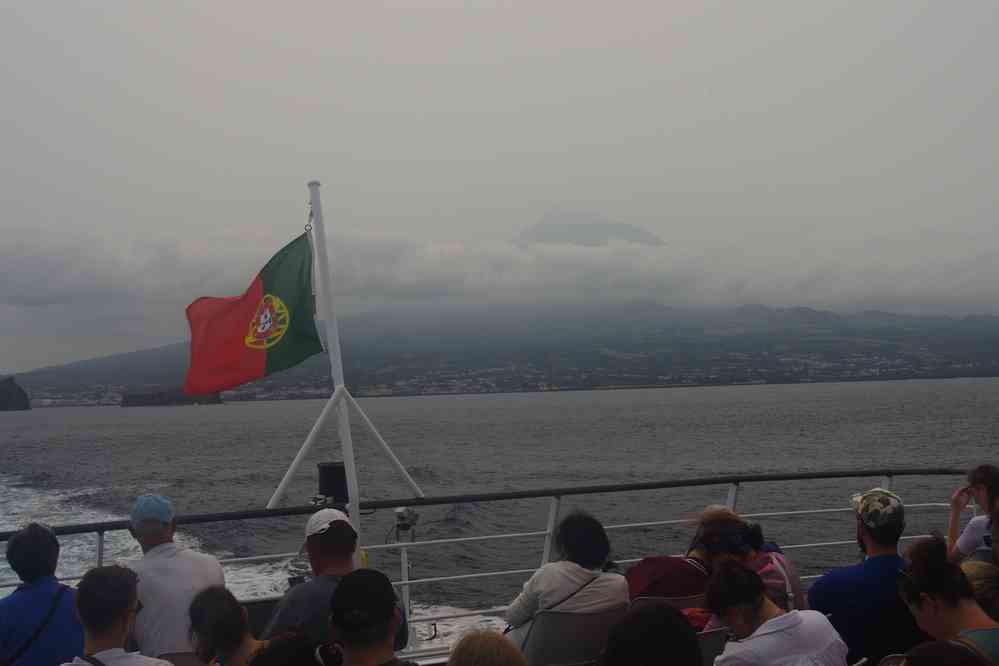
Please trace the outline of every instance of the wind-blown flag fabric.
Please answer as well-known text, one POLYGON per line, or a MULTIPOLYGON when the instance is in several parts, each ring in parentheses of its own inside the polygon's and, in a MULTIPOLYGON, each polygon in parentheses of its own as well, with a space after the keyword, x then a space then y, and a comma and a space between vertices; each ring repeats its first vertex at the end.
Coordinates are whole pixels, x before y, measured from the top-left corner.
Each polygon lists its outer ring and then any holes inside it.
POLYGON ((295 239, 273 256, 258 274, 242 296, 222 298, 202 297, 191 303, 186 310, 191 332, 191 358, 184 388, 186 393, 197 395, 225 390, 293 366, 323 350, 315 322, 312 283, 312 249, 307 233, 295 239))

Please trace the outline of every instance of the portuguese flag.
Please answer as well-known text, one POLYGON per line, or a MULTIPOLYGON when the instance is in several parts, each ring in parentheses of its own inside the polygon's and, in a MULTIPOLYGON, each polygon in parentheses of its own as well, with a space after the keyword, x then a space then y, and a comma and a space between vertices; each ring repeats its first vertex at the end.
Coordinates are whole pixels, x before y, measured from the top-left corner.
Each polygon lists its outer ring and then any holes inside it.
POLYGON ((191 358, 184 388, 185 393, 197 395, 225 390, 293 366, 323 350, 314 320, 314 302, 312 286, 312 250, 307 233, 293 240, 270 259, 242 296, 223 298, 201 297, 185 309, 191 330, 191 358))

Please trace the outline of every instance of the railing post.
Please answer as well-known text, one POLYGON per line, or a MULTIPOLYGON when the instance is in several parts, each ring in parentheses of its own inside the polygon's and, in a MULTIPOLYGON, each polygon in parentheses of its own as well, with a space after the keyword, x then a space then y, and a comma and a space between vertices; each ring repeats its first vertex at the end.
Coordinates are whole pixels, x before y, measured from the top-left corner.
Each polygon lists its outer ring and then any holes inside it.
POLYGON ((735 511, 737 504, 740 484, 737 482, 730 484, 726 501, 726 506, 733 511, 735 511))
POLYGON ((880 487, 886 490, 892 490, 893 480, 893 476, 889 474, 881 478, 881 485, 880 487))
MULTIPOLYGON (((405 583, 408 583, 410 579, 410 570, 408 554, 408 549, 404 547, 400 549, 401 580, 405 583)), ((410 590, 410 585, 402 585, 402 600, 404 612, 407 621, 411 614, 410 601, 411 603, 410 590)))
POLYGON ((541 563, 541 567, 550 561, 553 540, 556 522, 558 517, 560 507, 561 497, 556 495, 551 497, 550 502, 545 541, 541 563))
POLYGON ((97 532, 97 567, 103 566, 104 557, 105 541, 105 532, 101 530, 97 532))

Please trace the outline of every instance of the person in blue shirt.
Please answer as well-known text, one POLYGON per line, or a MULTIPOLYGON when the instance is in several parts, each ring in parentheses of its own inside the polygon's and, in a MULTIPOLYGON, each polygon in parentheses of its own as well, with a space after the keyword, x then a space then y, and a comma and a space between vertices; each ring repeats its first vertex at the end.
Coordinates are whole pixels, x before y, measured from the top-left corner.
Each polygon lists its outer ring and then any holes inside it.
POLYGON ((55 534, 47 527, 33 522, 13 535, 7 542, 6 557, 10 566, 22 582, 10 595, 0 600, 0 662, 14 666, 53 666, 70 661, 76 656, 83 654, 83 631, 75 610, 75 591, 57 581, 54 575, 60 548, 55 534))
POLYGON ((904 653, 920 642, 928 640, 899 596, 895 580, 904 563, 898 552, 898 544, 905 527, 904 504, 896 493, 879 488, 852 497, 852 504, 856 514, 856 539, 865 559, 861 564, 835 569, 816 580, 808 594, 809 607, 826 614, 849 648, 848 662, 853 664, 866 656, 870 664, 876 664, 886 655, 904 653))

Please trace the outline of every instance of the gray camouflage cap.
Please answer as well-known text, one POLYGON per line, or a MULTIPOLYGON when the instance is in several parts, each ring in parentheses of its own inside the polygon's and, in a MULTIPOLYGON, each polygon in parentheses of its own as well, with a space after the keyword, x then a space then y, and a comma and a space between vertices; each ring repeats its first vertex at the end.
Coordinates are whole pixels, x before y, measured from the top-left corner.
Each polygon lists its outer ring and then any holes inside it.
POLYGON ((875 488, 866 492, 852 496, 851 503, 861 520, 867 527, 878 528, 890 525, 904 525, 904 506, 900 497, 891 491, 880 488, 875 488))

